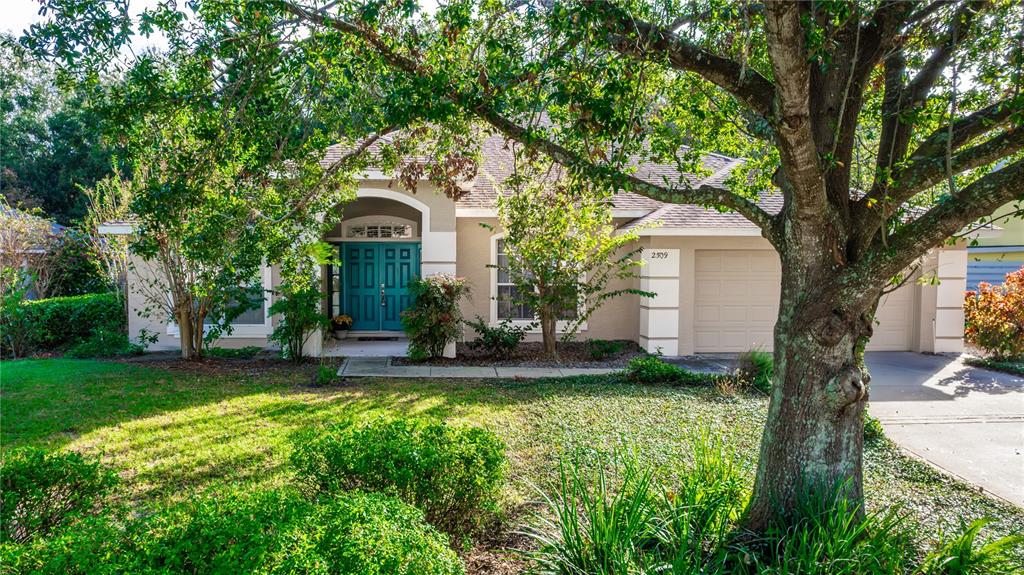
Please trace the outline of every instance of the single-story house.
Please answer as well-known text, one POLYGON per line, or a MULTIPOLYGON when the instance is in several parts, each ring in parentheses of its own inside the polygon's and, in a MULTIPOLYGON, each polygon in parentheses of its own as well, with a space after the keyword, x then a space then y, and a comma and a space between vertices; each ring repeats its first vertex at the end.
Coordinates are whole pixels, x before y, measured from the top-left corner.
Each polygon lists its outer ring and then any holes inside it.
MULTIPOLYGON (((493 136, 484 143, 482 164, 474 181, 464 183, 467 193, 455 201, 433 190, 425 180, 415 195, 391 184, 390 177, 377 171, 364 174, 355 200, 341 207, 343 219, 322 238, 337 247, 343 264, 323 269, 324 315, 348 314, 355 321, 349 338, 401 336, 400 312, 411 304, 406 285, 411 277, 447 273, 465 277, 471 284, 472 298, 462 303, 465 317, 481 316, 493 325, 504 319, 527 323, 533 320, 531 312, 509 300, 513 288, 493 266, 502 261, 502 233, 497 227, 495 201, 513 160, 502 139, 493 136)), ((626 339, 669 356, 743 351, 756 347, 770 350, 780 293, 780 266, 778 257, 759 229, 739 214, 719 212, 692 205, 667 204, 633 193, 618 193, 613 200, 614 225, 624 230, 643 225, 638 233, 644 265, 629 287, 658 294, 652 298, 629 295, 610 300, 589 319, 577 337, 581 339, 626 339)), ((939 284, 909 282, 883 298, 869 349, 932 352, 961 352, 963 345, 963 300, 968 254, 963 245, 933 249, 918 273, 939 277, 939 284)), ((137 315, 143 305, 138 267, 128 279, 131 335, 143 329, 160 334, 153 350, 178 348, 176 325, 137 315)), ((234 332, 217 344, 226 347, 265 346, 276 318, 266 315, 267 305, 236 320, 234 332)), ((688 176, 694 184, 722 182, 739 160, 709 153, 704 160, 710 176, 688 176)), ((640 165, 638 176, 658 181, 673 170, 669 167, 640 165)), ((312 354, 330 354, 335 342, 317 335, 306 348, 312 354)), ((272 265, 262 271, 263 288, 272 289, 279 277, 272 265)), ((779 210, 782 197, 767 194, 761 201, 768 210, 779 210)), ((110 225, 108 233, 130 233, 130 226, 110 225)), ((343 150, 330 148, 324 161, 339 157, 343 150)), ((465 338, 475 337, 468 329, 465 338)))

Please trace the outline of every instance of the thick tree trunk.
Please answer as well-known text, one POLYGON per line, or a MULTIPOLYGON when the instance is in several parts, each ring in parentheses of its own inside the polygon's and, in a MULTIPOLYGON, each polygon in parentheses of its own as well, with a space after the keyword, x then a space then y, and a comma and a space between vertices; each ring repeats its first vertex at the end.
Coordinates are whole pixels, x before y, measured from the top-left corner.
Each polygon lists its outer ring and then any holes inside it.
POLYGON ((787 524, 793 519, 802 499, 842 495, 854 502, 862 501, 863 412, 867 400, 869 375, 863 367, 861 338, 870 335, 872 309, 850 312, 844 297, 832 296, 833 301, 820 301, 829 290, 803 287, 803 294, 783 286, 782 301, 774 338, 775 378, 769 404, 768 416, 762 439, 754 492, 746 513, 745 524, 751 530, 762 531, 771 524, 787 524))

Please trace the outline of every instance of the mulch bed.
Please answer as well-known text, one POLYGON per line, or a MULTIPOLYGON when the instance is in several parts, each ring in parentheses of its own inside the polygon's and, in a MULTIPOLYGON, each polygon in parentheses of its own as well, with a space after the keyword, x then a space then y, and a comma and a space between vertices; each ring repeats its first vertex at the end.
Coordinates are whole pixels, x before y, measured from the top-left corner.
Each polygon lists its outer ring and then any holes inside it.
MULTIPOLYGON (((270 372, 308 373, 313 376, 321 362, 321 358, 307 358, 298 364, 281 358, 279 353, 271 351, 264 351, 251 358, 227 358, 207 357, 191 360, 183 360, 178 352, 151 352, 141 355, 111 359, 117 362, 202 375, 261 375, 270 372)), ((340 358, 322 358, 325 365, 340 366, 340 358)))
POLYGON ((457 343, 455 358, 436 358, 423 362, 414 362, 404 357, 394 357, 391 365, 479 366, 492 367, 567 367, 594 368, 624 368, 632 358, 643 354, 641 348, 634 342, 627 340, 617 340, 621 346, 619 351, 601 360, 591 358, 589 345, 585 342, 558 343, 559 361, 554 361, 544 356, 541 342, 522 342, 510 358, 504 359, 494 358, 482 350, 472 349, 468 343, 457 343))

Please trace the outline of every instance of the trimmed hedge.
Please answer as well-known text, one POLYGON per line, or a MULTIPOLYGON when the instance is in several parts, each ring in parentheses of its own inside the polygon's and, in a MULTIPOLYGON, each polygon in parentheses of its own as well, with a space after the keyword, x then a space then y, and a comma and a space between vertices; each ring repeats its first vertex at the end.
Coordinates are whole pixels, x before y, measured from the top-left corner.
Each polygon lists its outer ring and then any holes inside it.
POLYGON ((50 537, 22 545, 0 544, 0 559, 5 573, 83 574, 129 573, 142 574, 191 573, 229 574, 242 573, 286 574, 327 573, 342 575, 463 575, 463 564, 449 546, 447 538, 423 521, 423 512, 396 499, 379 494, 351 492, 312 501, 289 489, 250 493, 236 491, 218 496, 205 496, 161 510, 149 518, 129 519, 122 528, 110 519, 96 518, 50 537))
POLYGON ((78 453, 66 451, 48 452, 36 447, 23 447, 14 449, 0 457, 0 542, 22 543, 46 535, 67 525, 82 517, 98 512, 106 495, 119 483, 115 473, 95 460, 87 459, 78 453))
POLYGON ((492 431, 473 427, 454 427, 442 422, 429 422, 411 419, 373 421, 361 426, 343 424, 310 431, 298 441, 291 458, 299 479, 316 494, 329 494, 351 489, 381 492, 395 496, 423 510, 427 521, 437 528, 457 538, 465 537, 482 526, 498 507, 498 501, 505 479, 505 445, 492 431))
POLYGON ((27 323, 32 333, 32 346, 41 351, 63 348, 90 339, 95 332, 122 333, 126 330, 126 315, 122 300, 116 292, 100 294, 91 294, 26 301, 24 305, 28 313, 27 323))

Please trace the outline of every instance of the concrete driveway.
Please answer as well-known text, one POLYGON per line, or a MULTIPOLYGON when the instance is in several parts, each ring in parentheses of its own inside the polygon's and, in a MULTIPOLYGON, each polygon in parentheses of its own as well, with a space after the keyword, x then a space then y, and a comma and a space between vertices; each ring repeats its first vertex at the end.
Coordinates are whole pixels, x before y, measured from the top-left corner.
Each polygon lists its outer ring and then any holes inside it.
POLYGON ((909 451, 959 477, 1019 506, 1024 507, 1024 378, 967 366, 956 357, 927 355, 904 352, 868 352, 866 361, 872 375, 869 412, 881 421, 888 436, 909 451))

